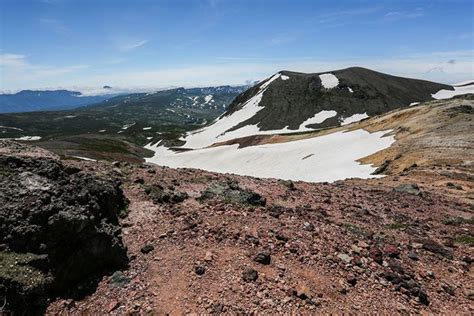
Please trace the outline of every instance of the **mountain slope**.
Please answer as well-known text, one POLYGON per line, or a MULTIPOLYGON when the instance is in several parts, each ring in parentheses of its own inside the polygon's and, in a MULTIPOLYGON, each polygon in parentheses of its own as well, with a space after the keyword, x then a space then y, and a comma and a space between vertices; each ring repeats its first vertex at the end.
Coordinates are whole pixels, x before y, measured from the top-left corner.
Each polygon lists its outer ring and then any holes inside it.
POLYGON ((85 96, 80 93, 82 92, 64 90, 42 91, 24 90, 14 94, 0 94, 0 113, 26 112, 52 110, 58 110, 72 108, 100 102, 113 96, 113 94, 93 96, 85 96))
POLYGON ((341 180, 354 177, 361 178, 371 178, 387 172, 401 172, 415 164, 429 168, 446 164, 467 168, 471 168, 470 157, 474 156, 472 131, 474 127, 471 116, 473 112, 474 104, 472 96, 458 96, 453 99, 427 102, 416 106, 392 111, 351 125, 304 133, 257 135, 231 139, 206 148, 176 152, 159 144, 146 146, 146 148, 155 151, 155 155, 147 161, 175 168, 182 167, 194 168, 217 172, 252 176, 317 182, 341 180))
POLYGON ((252 135, 299 132, 344 125, 372 116, 381 114, 397 108, 406 107, 420 102, 432 100, 436 97, 441 97, 474 91, 474 85, 456 87, 420 80, 397 77, 380 73, 362 68, 349 68, 328 73, 306 74, 284 71, 276 74, 238 96, 229 107, 228 111, 213 124, 203 129, 188 134, 184 139, 186 148, 200 148, 209 146, 215 143, 252 135))

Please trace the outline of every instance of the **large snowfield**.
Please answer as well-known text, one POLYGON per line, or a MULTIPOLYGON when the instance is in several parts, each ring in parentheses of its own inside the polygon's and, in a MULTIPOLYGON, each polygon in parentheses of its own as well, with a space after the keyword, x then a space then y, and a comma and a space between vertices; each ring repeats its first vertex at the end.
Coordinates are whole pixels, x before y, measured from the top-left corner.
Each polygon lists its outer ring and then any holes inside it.
POLYGON ((149 145, 145 147, 156 152, 152 158, 146 158, 147 162, 177 168, 194 168, 223 173, 229 173, 266 178, 274 178, 306 181, 311 182, 330 182, 353 177, 362 178, 371 178, 375 168, 369 165, 361 165, 357 160, 388 147, 394 142, 394 138, 390 136, 381 137, 388 132, 386 131, 371 133, 361 130, 346 132, 342 131, 318 137, 283 143, 269 144, 240 148, 236 145, 227 145, 182 152, 175 152, 163 146, 157 145, 149 145))
POLYGON ((473 93, 474 93, 474 83, 463 85, 465 83, 460 83, 456 85, 453 85, 454 90, 441 90, 434 94, 431 96, 435 99, 448 99, 458 95, 473 93))

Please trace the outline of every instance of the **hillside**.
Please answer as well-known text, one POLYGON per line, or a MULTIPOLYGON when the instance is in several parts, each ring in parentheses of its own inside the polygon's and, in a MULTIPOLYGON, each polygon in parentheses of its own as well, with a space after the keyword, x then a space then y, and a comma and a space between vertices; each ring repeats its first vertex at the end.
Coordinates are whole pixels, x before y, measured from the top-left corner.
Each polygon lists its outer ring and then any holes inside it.
POLYGON ((361 68, 349 68, 330 72, 315 74, 306 74, 283 71, 276 74, 236 97, 225 114, 210 126, 188 133, 182 138, 183 142, 182 147, 196 149, 237 138, 257 135, 305 132, 344 125, 396 109, 439 98, 448 98, 458 94, 474 92, 474 84, 456 87, 425 81, 392 76, 361 68))
MULTIPOLYGON (((2 170, 16 186, 1 186, 0 203, 25 214, 24 230, 15 230, 25 241, 36 236, 36 230, 26 230, 32 213, 28 205, 40 205, 53 214, 61 203, 68 203, 68 216, 53 216, 74 228, 83 224, 92 238, 118 238, 117 252, 127 249, 128 267, 119 268, 109 265, 106 273, 93 274, 78 284, 71 279, 48 301, 45 292, 39 291, 48 279, 17 278, 14 271, 46 274, 56 270, 45 261, 44 252, 55 254, 50 247, 31 248, 35 255, 22 255, 23 248, 16 246, 16 260, 11 261, 10 238, 0 240, 4 247, 0 253, 11 266, 6 270, 0 269, 0 279, 14 280, 16 286, 31 289, 28 285, 33 284, 37 301, 25 301, 18 312, 36 304, 36 312, 45 309, 47 314, 119 314, 142 313, 172 314, 195 313, 201 314, 238 313, 356 313, 360 312, 387 313, 468 314, 472 312, 473 289, 472 284, 472 179, 451 163, 428 169, 429 173, 419 174, 416 166, 381 179, 340 181, 333 183, 309 183, 226 175, 190 169, 174 169, 148 165, 68 160, 60 162, 55 155, 28 146, 2 141, 0 147, 2 170), (116 206, 123 199, 118 191, 107 198, 108 204, 82 203, 83 194, 89 194, 95 201, 98 182, 110 189, 119 182, 129 202, 126 213, 120 213, 119 227, 114 226, 116 206), (93 229, 92 217, 80 217, 85 212, 103 213, 111 223, 93 229), (13 191, 26 189, 33 191, 25 205, 13 191), (60 191, 64 181, 82 193, 72 196, 60 191), (101 227, 109 227, 108 234, 100 235, 101 227), (10 168, 15 163, 22 168, 10 168), (118 177, 120 182, 109 180, 118 177)), ((77 255, 84 251, 83 263, 89 267, 97 260, 79 243, 77 247, 68 247, 63 250, 77 255)), ((17 292, 10 292, 7 304, 11 303, 17 292)), ((55 238, 46 240, 47 245, 55 244, 55 238)), ((94 255, 111 258, 103 252, 94 255)), ((78 272, 73 265, 67 271, 78 272)), ((84 275, 92 270, 80 270, 84 275)))
POLYGON ((37 144, 62 155, 84 156, 96 159, 103 159, 135 161, 142 159, 146 154, 136 155, 136 151, 147 152, 138 147, 163 138, 174 141, 186 131, 198 128, 213 120, 223 113, 235 97, 248 87, 244 86, 233 87, 224 86, 218 87, 164 90, 151 93, 139 93, 114 97, 95 104, 71 110, 40 112, 0 114, 0 137, 24 140, 40 140, 37 144))

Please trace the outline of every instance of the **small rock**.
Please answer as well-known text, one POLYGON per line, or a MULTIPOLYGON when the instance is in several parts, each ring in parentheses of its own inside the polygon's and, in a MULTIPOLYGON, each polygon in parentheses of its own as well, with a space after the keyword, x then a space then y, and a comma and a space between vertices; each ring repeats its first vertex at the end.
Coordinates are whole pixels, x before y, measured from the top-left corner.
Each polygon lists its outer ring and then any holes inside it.
POLYGON ((118 301, 114 300, 110 302, 107 306, 107 312, 109 313, 116 309, 120 304, 119 305, 118 301))
POLYGON ((398 248, 392 245, 386 245, 384 248, 384 253, 388 256, 392 258, 398 258, 400 254, 400 252, 398 248))
POLYGON ((357 282, 357 280, 355 276, 356 275, 350 274, 346 277, 347 284, 348 282, 351 286, 355 286, 357 282))
POLYGON ((407 256, 411 259, 417 261, 419 260, 419 257, 417 253, 413 251, 410 251, 407 256))
POLYGON ((117 271, 111 275, 109 282, 110 286, 115 287, 122 287, 128 283, 130 282, 130 278, 127 277, 124 273, 120 271, 117 271))
POLYGON ((204 258, 204 261, 209 262, 213 260, 213 253, 209 251, 207 251, 204 258))
POLYGON ((417 184, 401 184, 394 188, 394 191, 397 192, 403 192, 415 195, 420 195, 421 193, 421 192, 417 184))
POLYGON ((261 264, 268 265, 271 263, 271 257, 269 253, 267 252, 260 252, 255 256, 254 261, 261 264))
POLYGON ((442 284, 441 286, 442 290, 449 294, 449 295, 453 296, 455 295, 455 291, 453 286, 446 284, 442 284))
POLYGON ((198 275, 202 275, 206 272, 206 268, 205 267, 201 265, 197 265, 195 268, 195 273, 198 275))
POLYGON ((382 264, 383 262, 383 256, 382 252, 379 248, 375 247, 374 247, 370 249, 369 254, 370 258, 371 258, 376 262, 379 264, 382 264))
POLYGON ((363 241, 359 241, 358 244, 359 247, 365 249, 366 249, 370 246, 365 242, 363 241))
POLYGON ((314 225, 308 222, 304 222, 303 227, 304 230, 309 231, 314 231, 314 227, 315 229, 314 225))
POLYGON ((143 246, 140 251, 144 254, 147 254, 154 250, 154 246, 150 244, 147 244, 143 246))
POLYGON ((242 275, 242 279, 246 282, 252 282, 257 280, 258 278, 258 273, 256 270, 249 268, 244 271, 242 275))
POLYGON ((350 256, 346 254, 342 253, 341 253, 337 255, 338 258, 347 263, 350 263, 351 262, 353 258, 350 256))

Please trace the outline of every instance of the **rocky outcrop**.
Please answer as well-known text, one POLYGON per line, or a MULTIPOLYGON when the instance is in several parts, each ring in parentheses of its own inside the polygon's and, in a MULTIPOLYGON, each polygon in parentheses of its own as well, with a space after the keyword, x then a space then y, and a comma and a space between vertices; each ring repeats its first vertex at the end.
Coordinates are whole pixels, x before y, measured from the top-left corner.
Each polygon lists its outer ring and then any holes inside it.
POLYGON ((98 273, 126 266, 128 262, 126 249, 121 240, 121 232, 118 222, 118 214, 126 209, 126 200, 120 187, 120 181, 111 177, 92 175, 81 171, 77 168, 67 167, 58 161, 50 158, 26 157, 4 155, 0 157, 0 232, 0 297, 4 296, 10 310, 30 313, 42 309, 49 295, 60 295, 73 289, 75 285, 98 273))

